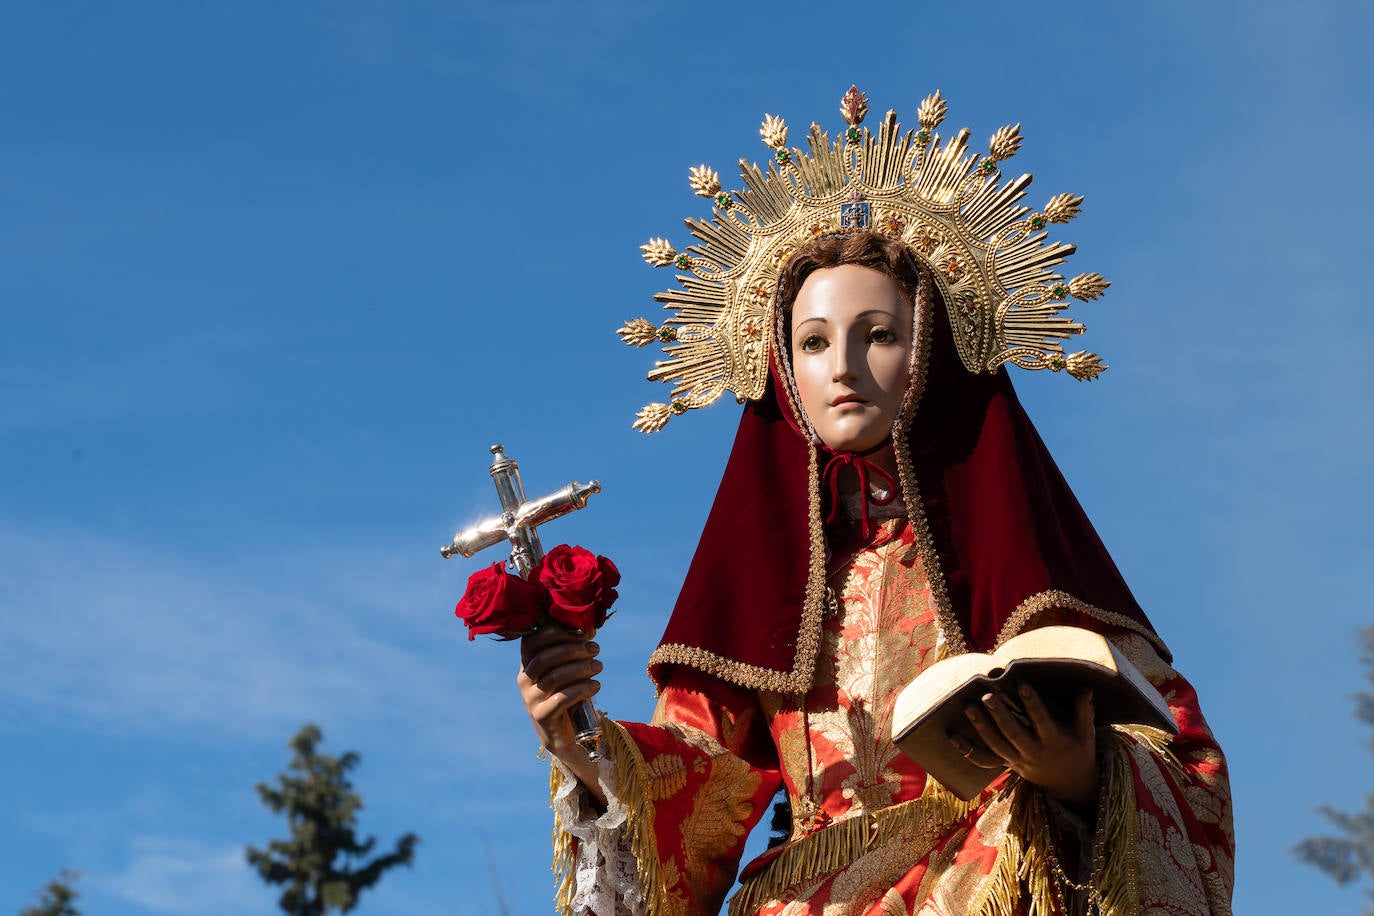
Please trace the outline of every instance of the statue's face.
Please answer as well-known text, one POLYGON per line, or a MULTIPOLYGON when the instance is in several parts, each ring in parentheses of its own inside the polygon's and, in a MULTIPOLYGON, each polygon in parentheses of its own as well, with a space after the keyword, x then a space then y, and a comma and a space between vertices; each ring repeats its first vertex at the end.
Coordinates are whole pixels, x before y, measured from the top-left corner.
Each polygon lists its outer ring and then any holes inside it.
POLYGON ((817 270, 805 280, 793 304, 790 346, 796 383, 804 412, 824 444, 839 451, 864 451, 876 447, 890 434, 909 381, 909 363, 912 344, 913 306, 893 281, 880 271, 852 264, 817 270))

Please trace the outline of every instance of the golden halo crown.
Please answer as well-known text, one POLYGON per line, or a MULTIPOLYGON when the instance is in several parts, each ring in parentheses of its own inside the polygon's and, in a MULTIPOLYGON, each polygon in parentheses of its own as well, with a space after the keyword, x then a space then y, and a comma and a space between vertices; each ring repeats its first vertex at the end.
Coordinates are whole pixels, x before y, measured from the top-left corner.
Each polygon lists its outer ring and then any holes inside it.
POLYGON ((1093 379, 1107 367, 1093 352, 1065 353, 1062 341, 1085 330, 1082 324, 1060 315, 1072 299, 1096 300, 1110 284, 1096 272, 1066 279, 1054 270, 1076 250, 1072 244, 1048 241, 1047 225, 1069 222, 1081 210, 1082 196, 1058 194, 1037 211, 1020 203, 1032 179, 1030 174, 1002 182, 1000 164, 1016 153, 1021 143, 1020 125, 1002 127, 993 134, 986 154, 969 150, 967 127, 943 142, 937 131, 948 106, 938 91, 923 100, 917 111, 918 129, 903 130, 891 110, 875 132, 862 125, 868 110, 868 96, 852 86, 840 103, 847 127, 834 140, 814 122, 807 137, 808 151, 787 147, 788 128, 781 117, 766 114, 759 133, 772 154, 765 167, 740 159, 742 189, 724 191, 717 171, 703 164, 690 170, 689 183, 696 194, 713 201, 712 218, 685 220, 696 242, 680 252, 664 238, 653 238, 640 249, 651 266, 678 268, 679 288, 654 296, 671 314, 660 326, 638 317, 617 331, 624 341, 638 348, 659 340, 667 355, 647 376, 673 385, 668 403, 651 403, 639 411, 633 428, 656 432, 674 415, 711 404, 728 390, 740 401, 759 398, 765 390, 773 335, 776 286, 780 269, 803 243, 826 233, 864 227, 902 240, 929 271, 946 305, 957 351, 969 372, 991 372, 1007 362, 1029 369, 1064 370, 1077 379, 1093 379))

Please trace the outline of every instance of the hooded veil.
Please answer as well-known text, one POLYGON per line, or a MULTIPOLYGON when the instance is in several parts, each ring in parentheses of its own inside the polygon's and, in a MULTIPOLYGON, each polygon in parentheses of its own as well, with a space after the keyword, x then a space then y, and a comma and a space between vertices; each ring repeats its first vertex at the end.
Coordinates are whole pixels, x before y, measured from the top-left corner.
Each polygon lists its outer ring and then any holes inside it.
MULTIPOLYGON (((991 650, 1049 612, 1058 621, 1128 628, 1148 638, 1165 658, 1169 656, 1019 402, 1004 368, 990 374, 969 374, 954 351, 948 317, 932 285, 923 283, 914 314, 912 381, 893 429, 899 470, 909 520, 929 576, 945 655, 991 650)), ((793 693, 808 691, 814 674, 825 600, 826 547, 820 482, 828 456, 813 440, 797 399, 780 315, 768 385, 763 397, 745 407, 717 495, 661 643, 649 660, 649 675, 661 690, 675 666, 687 666, 747 688, 793 693)))

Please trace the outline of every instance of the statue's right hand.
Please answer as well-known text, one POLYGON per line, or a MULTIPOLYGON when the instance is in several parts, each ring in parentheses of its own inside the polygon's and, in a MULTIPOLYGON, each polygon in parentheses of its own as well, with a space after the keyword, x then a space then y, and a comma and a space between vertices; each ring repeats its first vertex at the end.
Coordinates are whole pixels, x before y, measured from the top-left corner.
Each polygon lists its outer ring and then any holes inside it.
POLYGON ((556 624, 542 626, 533 633, 521 639, 522 666, 516 681, 540 744, 565 763, 598 798, 601 792, 596 779, 596 766, 575 741, 573 728, 567 713, 577 703, 591 698, 600 690, 600 683, 592 678, 604 668, 596 656, 600 648, 592 639, 594 632, 574 632, 556 624))

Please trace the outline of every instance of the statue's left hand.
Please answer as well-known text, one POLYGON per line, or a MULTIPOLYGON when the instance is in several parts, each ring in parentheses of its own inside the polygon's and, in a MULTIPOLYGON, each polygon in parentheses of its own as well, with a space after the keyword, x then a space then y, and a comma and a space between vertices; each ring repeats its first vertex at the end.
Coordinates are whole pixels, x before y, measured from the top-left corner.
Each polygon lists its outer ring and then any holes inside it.
POLYGON ((981 741, 981 746, 960 735, 952 735, 950 740, 961 754, 979 766, 1009 768, 1030 782, 1041 786, 1057 799, 1086 814, 1096 810, 1100 777, 1096 751, 1096 733, 1091 690, 1077 696, 1072 722, 1061 722, 1052 715, 1037 692, 1026 682, 1014 687, 1030 724, 1024 724, 1008 709, 1005 700, 992 693, 985 694, 979 704, 970 704, 964 712, 981 741))

